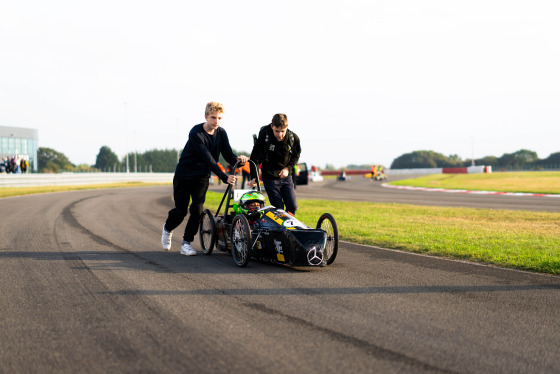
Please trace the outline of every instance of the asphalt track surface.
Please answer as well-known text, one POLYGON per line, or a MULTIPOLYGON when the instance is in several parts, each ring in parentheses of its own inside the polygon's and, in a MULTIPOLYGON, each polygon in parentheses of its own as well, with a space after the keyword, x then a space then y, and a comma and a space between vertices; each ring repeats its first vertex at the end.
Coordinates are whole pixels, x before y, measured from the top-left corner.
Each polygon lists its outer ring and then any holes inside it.
MULTIPOLYGON (((117 372, 276 373, 388 373, 400 372, 473 373, 560 373, 560 278, 341 242, 338 258, 329 268, 290 268, 251 261, 246 268, 237 268, 229 255, 216 250, 211 256, 182 257, 178 252, 184 222, 175 232, 171 253, 160 250, 161 227, 171 205, 171 186, 65 192, 0 199, 0 211, 3 219, 0 249, 0 373, 78 372, 83 373, 117 372)), ((332 199, 353 187, 351 183, 340 186, 330 181, 297 188, 298 196, 320 197, 322 187, 332 199)), ((348 194, 348 200, 363 200, 365 183, 355 181, 356 195, 348 194)))
MULTIPOLYGON (((386 203, 397 203, 434 206, 464 207, 496 209, 543 211, 560 212, 560 197, 538 196, 515 196, 458 192, 443 192, 412 190, 405 190, 383 187, 381 183, 359 176, 353 176, 350 180, 345 182, 329 179, 316 183, 312 183, 307 186, 298 186, 298 198, 334 199, 352 201, 370 201, 386 203)), ((406 176, 401 178, 410 178, 414 176, 406 176)))

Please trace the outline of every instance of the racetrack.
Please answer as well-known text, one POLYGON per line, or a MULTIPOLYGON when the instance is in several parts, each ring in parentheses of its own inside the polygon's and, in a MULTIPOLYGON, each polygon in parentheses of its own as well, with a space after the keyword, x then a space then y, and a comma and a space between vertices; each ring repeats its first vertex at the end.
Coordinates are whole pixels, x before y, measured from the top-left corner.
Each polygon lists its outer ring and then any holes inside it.
MULTIPOLYGON (((560 197, 532 196, 515 196, 469 193, 438 192, 414 190, 406 190, 383 187, 381 182, 377 182, 361 176, 352 176, 351 180, 343 182, 335 179, 326 179, 321 182, 315 182, 305 186, 297 186, 297 192, 298 198, 312 198, 317 199, 357 201, 370 201, 386 203, 399 203, 419 205, 482 208, 560 212, 560 197)), ((412 178, 408 175, 400 178, 412 178)))
MULTIPOLYGON (((560 278, 344 243, 334 264, 323 269, 294 269, 252 261, 247 268, 237 268, 228 254, 217 251, 210 256, 185 257, 178 254, 183 223, 175 234, 171 253, 162 251, 159 243, 162 225, 171 206, 171 186, 68 192, 0 199, 3 220, 0 249, 0 372, 255 372, 278 373, 325 372, 508 372, 559 372, 560 347, 560 278)), ((298 197, 334 198, 346 195, 348 200, 362 200, 371 186, 375 201, 407 193, 360 182, 345 184, 330 181, 298 187, 298 197)), ((426 192, 405 199, 426 201, 439 194, 426 192)), ((472 204, 503 207, 495 202, 472 204)))

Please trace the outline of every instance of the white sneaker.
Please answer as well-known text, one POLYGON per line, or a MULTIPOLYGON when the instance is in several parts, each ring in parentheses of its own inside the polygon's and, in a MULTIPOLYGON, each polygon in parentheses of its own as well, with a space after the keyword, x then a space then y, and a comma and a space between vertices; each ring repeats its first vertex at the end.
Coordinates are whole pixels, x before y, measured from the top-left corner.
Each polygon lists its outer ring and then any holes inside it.
POLYGON ((197 255, 197 253, 195 249, 188 243, 184 241, 183 240, 180 253, 187 256, 192 256, 197 255))
POLYGON ((170 232, 166 231, 165 227, 165 223, 163 226, 162 233, 161 242, 163 249, 169 251, 171 247, 172 232, 170 232))

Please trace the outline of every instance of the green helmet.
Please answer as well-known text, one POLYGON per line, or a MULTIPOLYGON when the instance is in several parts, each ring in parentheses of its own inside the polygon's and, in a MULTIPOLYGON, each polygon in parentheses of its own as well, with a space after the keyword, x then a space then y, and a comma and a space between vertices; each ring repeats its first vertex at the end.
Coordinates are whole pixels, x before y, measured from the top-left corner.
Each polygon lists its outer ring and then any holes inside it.
POLYGON ((237 206, 238 207, 233 206, 236 213, 248 214, 249 210, 248 205, 249 203, 258 202, 261 208, 265 203, 265 199, 262 193, 256 191, 252 191, 246 193, 242 195, 237 206))

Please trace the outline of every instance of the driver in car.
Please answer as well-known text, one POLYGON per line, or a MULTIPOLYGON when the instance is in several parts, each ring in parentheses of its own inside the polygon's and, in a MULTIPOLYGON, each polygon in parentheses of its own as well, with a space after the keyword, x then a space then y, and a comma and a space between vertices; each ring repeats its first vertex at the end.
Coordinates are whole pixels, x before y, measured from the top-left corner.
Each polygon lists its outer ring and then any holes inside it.
POLYGON ((236 213, 245 215, 251 225, 255 223, 261 216, 262 212, 257 211, 264 207, 265 201, 264 195, 257 191, 252 191, 243 194, 240 199, 238 204, 234 204, 233 208, 236 213))

